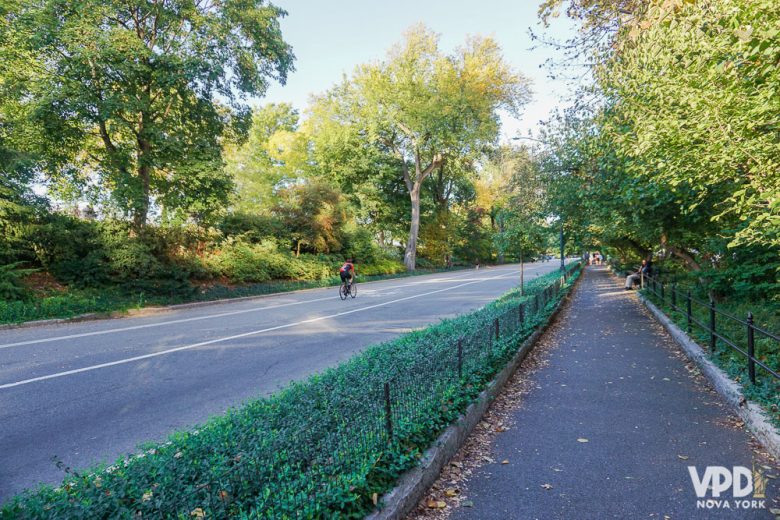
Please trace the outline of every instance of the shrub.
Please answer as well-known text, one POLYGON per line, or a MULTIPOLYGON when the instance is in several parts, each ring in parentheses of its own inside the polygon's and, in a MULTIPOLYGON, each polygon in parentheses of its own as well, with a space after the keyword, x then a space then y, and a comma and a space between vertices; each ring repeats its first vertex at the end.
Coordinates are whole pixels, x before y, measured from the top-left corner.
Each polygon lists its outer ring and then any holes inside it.
POLYGON ((0 265, 0 300, 12 301, 15 300, 27 300, 30 296, 30 292, 24 285, 23 278, 36 270, 32 269, 24 269, 20 268, 20 262, 4 265, 0 265))
POLYGON ((95 286, 108 283, 111 274, 107 256, 101 240, 100 231, 96 222, 80 220, 63 214, 53 213, 48 215, 43 223, 37 227, 31 239, 37 260, 44 269, 61 281, 78 287, 95 286))
POLYGON ((375 259, 372 263, 366 265, 358 264, 356 268, 359 275, 362 276, 367 276, 387 274, 394 274, 403 272, 406 270, 404 265, 397 260, 384 257, 385 258, 380 257, 375 259))
POLYGON ((283 234, 284 226, 276 217, 244 213, 229 213, 223 217, 221 221, 217 224, 218 229, 223 233, 225 237, 240 237, 246 241, 253 243, 259 242, 270 238, 279 237, 283 234))

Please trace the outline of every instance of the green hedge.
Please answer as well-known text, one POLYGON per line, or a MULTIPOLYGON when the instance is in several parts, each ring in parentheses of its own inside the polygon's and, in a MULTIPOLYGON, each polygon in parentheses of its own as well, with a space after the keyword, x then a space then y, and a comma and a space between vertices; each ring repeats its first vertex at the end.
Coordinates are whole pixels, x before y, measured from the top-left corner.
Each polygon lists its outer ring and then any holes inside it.
POLYGON ((516 351, 519 343, 544 321, 580 271, 576 265, 569 268, 566 285, 556 272, 528 283, 525 297, 515 291, 474 312, 366 349, 345 363, 266 398, 252 401, 193 430, 174 434, 166 444, 145 447, 144 453, 110 466, 71 475, 58 489, 46 486, 15 497, 0 510, 0 518, 226 518, 361 518, 374 508, 373 499, 390 489, 400 474, 415 465, 423 452, 447 425, 457 418, 516 351))

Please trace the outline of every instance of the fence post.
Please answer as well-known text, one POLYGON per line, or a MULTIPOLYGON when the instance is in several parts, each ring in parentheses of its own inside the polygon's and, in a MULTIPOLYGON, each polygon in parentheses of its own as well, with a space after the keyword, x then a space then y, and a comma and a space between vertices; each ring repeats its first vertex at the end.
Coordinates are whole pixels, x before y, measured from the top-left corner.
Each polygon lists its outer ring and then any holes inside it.
POLYGON ((747 329, 748 351, 748 367, 749 377, 752 384, 756 384, 755 367, 755 357, 754 332, 753 323, 754 319, 751 311, 747 313, 747 329))
POLYGON ((524 305, 525 304, 521 303, 518 308, 519 323, 521 328, 524 326, 525 318, 524 305))
POLYGON ((676 306, 677 300, 676 296, 677 286, 676 282, 672 284, 671 300, 672 308, 676 310, 676 306))
POLYGON ((687 322, 687 333, 690 334, 692 333, 692 306, 691 291, 689 288, 687 291, 687 308, 686 312, 687 322))
POLYGON ((495 338, 497 342, 500 338, 499 323, 499 318, 495 318, 494 320, 495 334, 495 338))
POLYGON ((640 272, 640 288, 643 289, 644 289, 644 272, 640 272))
POLYGON ((659 282, 660 292, 660 297, 662 306, 663 305, 665 301, 665 287, 663 283, 661 282, 659 282))
POLYGON ((459 380, 462 379, 462 371, 463 353, 462 338, 459 338, 457 345, 457 364, 458 376, 459 380))
POLYGON ((712 352, 715 352, 716 348, 716 320, 715 303, 713 298, 710 298, 709 312, 710 314, 710 347, 712 352))
POLYGON ((384 385, 385 416, 385 425, 389 440, 392 441, 393 435, 392 412, 391 404, 390 387, 389 382, 385 382, 384 385))

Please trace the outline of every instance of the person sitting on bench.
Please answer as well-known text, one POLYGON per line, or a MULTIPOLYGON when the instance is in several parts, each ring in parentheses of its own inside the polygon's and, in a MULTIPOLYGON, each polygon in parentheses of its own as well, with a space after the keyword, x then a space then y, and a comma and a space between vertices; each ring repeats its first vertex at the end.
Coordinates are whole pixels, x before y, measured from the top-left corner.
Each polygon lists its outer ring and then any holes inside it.
POLYGON ((641 282, 642 275, 646 276, 650 276, 650 263, 645 259, 642 260, 642 265, 638 268, 636 272, 631 274, 626 277, 625 290, 631 290, 633 286, 641 282))

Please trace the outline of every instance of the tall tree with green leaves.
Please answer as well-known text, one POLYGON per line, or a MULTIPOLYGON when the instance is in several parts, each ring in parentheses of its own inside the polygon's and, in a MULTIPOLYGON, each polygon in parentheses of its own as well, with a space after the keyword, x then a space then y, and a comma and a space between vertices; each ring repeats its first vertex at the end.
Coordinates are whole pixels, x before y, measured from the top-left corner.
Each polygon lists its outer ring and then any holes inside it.
POLYGON ((246 96, 263 94, 272 78, 283 83, 294 62, 291 48, 282 38, 278 20, 287 13, 263 0, 47 0, 36 2, 11 0, 6 3, 2 32, 23 36, 0 40, 0 56, 11 65, 3 69, 5 85, 14 85, 34 124, 44 130, 45 141, 40 149, 48 157, 41 165, 53 177, 96 183, 109 190, 115 203, 132 218, 136 227, 144 227, 154 198, 170 206, 187 205, 215 195, 209 205, 223 204, 230 190, 229 178, 222 173, 221 140, 234 130, 242 130, 247 120, 246 96))
POLYGON ((498 110, 505 109, 516 115, 529 97, 528 80, 505 63, 497 44, 492 38, 470 37, 463 46, 450 54, 443 53, 439 47, 439 36, 423 26, 415 26, 407 32, 402 42, 391 49, 384 60, 358 67, 354 74, 323 97, 321 102, 329 103, 341 124, 351 126, 366 143, 395 158, 411 204, 411 212, 404 261, 408 270, 414 270, 420 226, 420 203, 423 183, 446 161, 478 153, 483 147, 496 142, 499 127, 498 110))
POLYGON ((252 125, 246 141, 239 143, 232 143, 225 147, 226 168, 236 183, 237 195, 232 207, 246 213, 266 213, 279 202, 279 191, 300 180, 309 176, 310 165, 307 154, 308 138, 304 132, 299 131, 299 114, 289 103, 272 103, 256 109, 252 116, 252 125))

